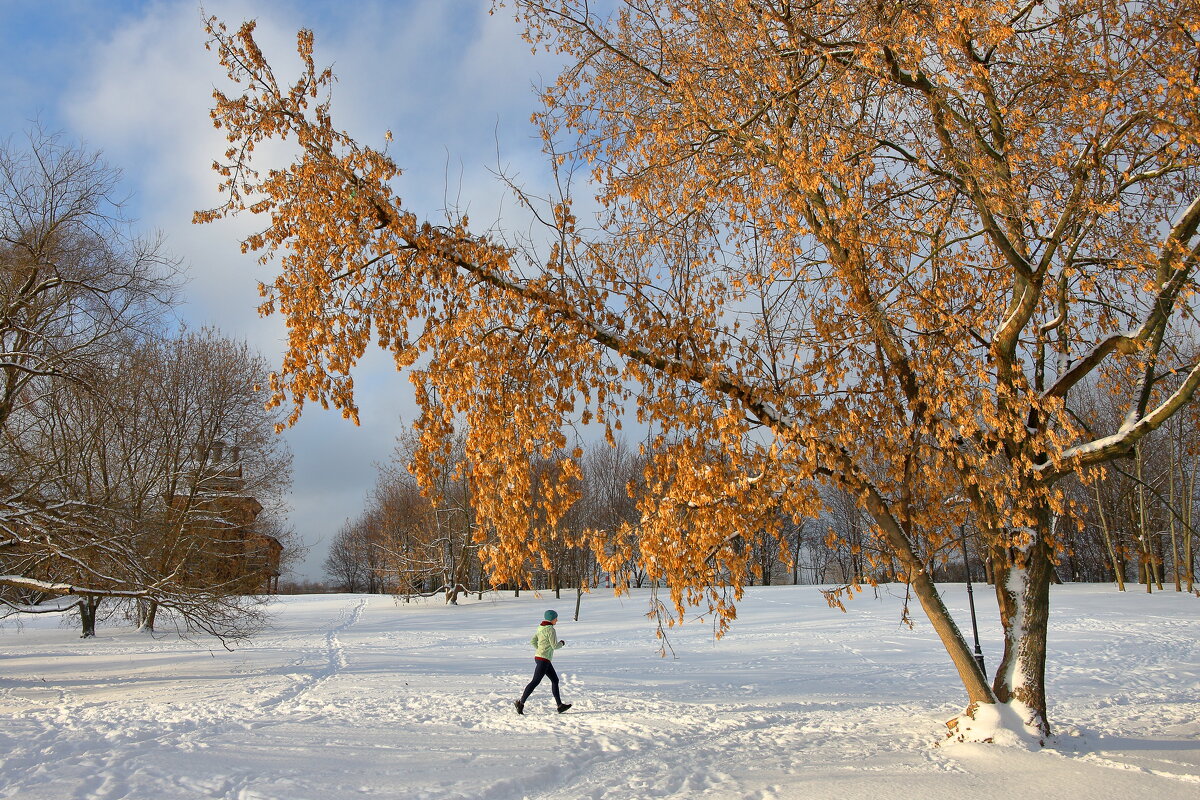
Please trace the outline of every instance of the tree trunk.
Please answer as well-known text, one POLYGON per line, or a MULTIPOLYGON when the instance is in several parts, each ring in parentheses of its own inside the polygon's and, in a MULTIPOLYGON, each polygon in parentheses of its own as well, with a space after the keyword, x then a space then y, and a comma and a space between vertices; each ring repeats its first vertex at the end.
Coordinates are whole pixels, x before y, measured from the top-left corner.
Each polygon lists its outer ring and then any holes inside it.
POLYGON ((996 555, 996 591, 1004 637, 1003 655, 995 676, 993 690, 999 702, 1025 706, 1025 722, 1043 738, 1050 734, 1045 689, 1045 672, 1049 610, 1049 590, 1052 568, 1047 539, 1043 531, 1031 531, 1034 540, 1025 548, 1011 548, 1009 552, 996 555))
POLYGON ((1183 538, 1185 581, 1186 590, 1190 593, 1194 591, 1194 569, 1192 519, 1192 507, 1195 476, 1194 470, 1189 477, 1186 472, 1183 476, 1183 486, 1184 497, 1182 505, 1182 510, 1184 527, 1183 538))
MULTIPOLYGON (((1177 522, 1174 510, 1179 507, 1178 503, 1176 481, 1176 468, 1181 465, 1177 462, 1169 465, 1168 473, 1169 477, 1169 513, 1170 548, 1173 569, 1175 588, 1177 592, 1182 592, 1182 578, 1180 570, 1181 563, 1177 531, 1177 522)), ((1173 461, 1178 458, 1172 450, 1173 461)))
POLYGON ((153 633, 155 624, 158 605, 157 601, 150 599, 138 601, 137 606, 139 617, 139 630, 145 631, 153 633))
POLYGON ((1111 561, 1114 577, 1119 591, 1125 592, 1124 565, 1118 558, 1112 542, 1111 533, 1105 516, 1098 482, 1094 485, 1097 502, 1097 509, 1101 524, 1102 537, 1111 561))
POLYGON ((96 633, 96 621, 97 611, 104 598, 96 595, 90 595, 83 598, 78 606, 82 625, 82 629, 81 638, 86 638, 95 637, 96 633))
POLYGON ((465 546, 460 549, 460 554, 455 567, 455 595, 454 604, 457 605, 457 597, 460 593, 466 596, 470 593, 467 588, 470 584, 470 573, 472 548, 465 546))
POLYGON ((888 511, 883 499, 872 489, 868 489, 865 506, 879 526, 881 532, 900 562, 910 584, 934 630, 950 657, 967 692, 969 702, 968 715, 980 704, 994 704, 997 699, 973 653, 944 604, 936 586, 917 555, 907 534, 888 511))
POLYGON ((1143 464, 1140 446, 1135 448, 1135 459, 1136 475, 1138 483, 1136 492, 1137 502, 1137 523, 1142 552, 1143 574, 1147 593, 1152 593, 1154 585, 1161 591, 1162 585, 1158 578, 1156 566, 1156 557, 1153 547, 1153 535, 1148 529, 1148 515, 1143 474, 1143 464))
POLYGON ((971 650, 945 605, 932 579, 923 569, 910 575, 911 585, 925 613, 955 666, 972 705, 996 702, 996 697, 988 686, 986 677, 980 669, 971 650))

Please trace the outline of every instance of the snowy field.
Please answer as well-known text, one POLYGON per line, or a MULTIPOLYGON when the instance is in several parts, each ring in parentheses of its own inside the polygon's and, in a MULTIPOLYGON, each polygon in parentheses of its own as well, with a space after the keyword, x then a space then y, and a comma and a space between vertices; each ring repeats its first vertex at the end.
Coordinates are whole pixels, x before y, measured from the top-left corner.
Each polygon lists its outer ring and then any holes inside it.
MULTIPOLYGON (((1050 692, 1057 737, 1039 753, 992 745, 939 745, 946 721, 965 704, 946 657, 922 619, 913 632, 899 624, 900 598, 869 593, 848 604, 849 614, 828 609, 815 587, 751 589, 733 631, 716 643, 706 621, 672 631, 675 658, 661 658, 646 619, 647 594, 615 599, 604 591, 584 598, 580 621, 571 621, 574 598, 491 595, 461 606, 396 604, 390 597, 342 595, 288 597, 275 603, 272 629, 232 653, 211 642, 151 637, 120 627, 104 627, 93 641, 44 617, 0 629, 0 797, 26 800, 222 798, 241 800, 351 800, 358 797, 571 800, 578 798, 872 798, 1155 798, 1200 798, 1200 598, 1172 593, 1119 595, 1111 586, 1055 587, 1050 692), (555 658, 570 712, 555 715, 545 682, 518 717, 511 706, 533 669, 529 637, 549 606, 560 611, 559 635, 569 643, 555 658)), ((988 668, 998 663, 994 601, 985 587, 977 591, 988 668)), ((950 585, 946 597, 967 631, 965 589, 950 585)))

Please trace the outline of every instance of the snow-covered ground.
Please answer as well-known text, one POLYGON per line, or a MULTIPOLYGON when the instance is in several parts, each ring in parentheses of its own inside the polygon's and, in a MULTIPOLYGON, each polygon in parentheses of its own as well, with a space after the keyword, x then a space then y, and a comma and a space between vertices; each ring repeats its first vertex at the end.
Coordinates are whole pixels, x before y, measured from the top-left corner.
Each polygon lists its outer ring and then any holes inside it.
MULTIPOLYGON (((829 609, 814 587, 750 589, 732 631, 718 642, 705 621, 671 631, 675 657, 660 658, 642 593, 616 600, 603 591, 584 598, 580 621, 571 621, 574 597, 490 595, 454 608, 439 603, 397 604, 390 597, 342 595, 287 597, 274 604, 274 625, 252 643, 229 653, 212 642, 150 637, 119 626, 103 628, 93 641, 46 618, 0 627, 0 798, 77 798, 349 800, 360 797, 572 800, 576 798, 924 798, 1200 798, 1200 599, 1172 592, 1119 594, 1109 586, 1055 587, 1049 692, 1058 736, 1039 753, 993 745, 939 745, 946 721, 965 703, 946 657, 922 618, 912 632, 900 624, 900 597, 869 592, 848 605, 848 614, 829 609), (528 640, 545 608, 560 611, 559 635, 569 643, 555 658, 570 712, 554 714, 547 681, 519 717, 511 706, 533 669, 528 640)), ((976 592, 989 669, 998 661, 994 603, 985 588, 976 592)), ((963 586, 949 586, 946 598, 968 631, 963 586)))

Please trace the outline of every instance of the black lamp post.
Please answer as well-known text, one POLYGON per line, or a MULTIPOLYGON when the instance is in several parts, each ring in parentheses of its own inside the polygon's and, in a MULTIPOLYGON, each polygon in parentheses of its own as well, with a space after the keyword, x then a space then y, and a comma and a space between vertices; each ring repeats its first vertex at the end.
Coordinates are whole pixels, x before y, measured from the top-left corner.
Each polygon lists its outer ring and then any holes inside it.
POLYGON ((966 542, 965 525, 960 527, 960 543, 964 559, 964 566, 966 574, 966 584, 974 643, 974 659, 986 680, 987 674, 979 639, 973 595, 973 589, 966 542))

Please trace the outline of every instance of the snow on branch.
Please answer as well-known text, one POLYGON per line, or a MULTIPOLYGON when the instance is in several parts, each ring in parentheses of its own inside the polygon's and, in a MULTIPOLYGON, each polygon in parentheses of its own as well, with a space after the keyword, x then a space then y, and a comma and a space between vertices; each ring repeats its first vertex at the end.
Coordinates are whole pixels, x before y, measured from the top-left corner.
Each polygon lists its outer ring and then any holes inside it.
POLYGON ((20 575, 0 575, 0 585, 63 596, 88 597, 118 597, 131 598, 148 597, 153 593, 148 589, 136 590, 125 590, 97 589, 79 586, 70 583, 45 581, 20 575))

